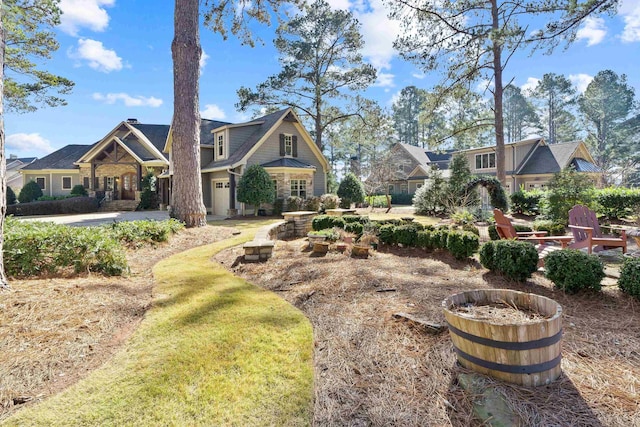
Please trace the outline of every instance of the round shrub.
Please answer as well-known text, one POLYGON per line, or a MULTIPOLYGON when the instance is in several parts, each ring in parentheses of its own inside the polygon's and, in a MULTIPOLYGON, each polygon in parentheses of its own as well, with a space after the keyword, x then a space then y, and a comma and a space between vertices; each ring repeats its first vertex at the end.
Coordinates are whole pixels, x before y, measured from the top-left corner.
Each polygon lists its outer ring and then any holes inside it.
POLYGON ((88 196, 87 190, 86 190, 82 184, 76 184, 72 189, 70 193, 71 196, 81 196, 85 197, 88 196))
POLYGON ((458 232, 454 231, 449 233, 447 240, 447 248, 456 259, 461 260, 469 257, 477 251, 479 246, 479 239, 477 235, 467 232, 458 232))
POLYGON ((34 201, 43 196, 42 190, 38 184, 34 181, 28 181, 23 187, 19 194, 18 199, 20 203, 28 203, 34 201))
POLYGON ((626 293, 640 299, 640 258, 630 258, 626 258, 620 271, 620 277, 618 281, 618 285, 621 290, 626 293))
POLYGON ((308 211, 317 212, 319 211, 321 206, 321 202, 320 197, 315 196, 309 198, 305 200, 304 205, 304 209, 308 211))
POLYGON ((297 196, 289 196, 286 200, 286 211, 291 212, 295 212, 300 211, 303 209, 304 203, 304 199, 301 198, 297 196))
POLYGON ((339 206, 340 202, 340 199, 337 195, 328 193, 321 196, 320 197, 321 209, 324 210, 331 209, 335 209, 339 206))
POLYGON ((407 224, 394 227, 394 239, 395 243, 401 244, 408 247, 411 246, 415 246, 416 242, 417 234, 417 230, 412 225, 407 224))
POLYGON ((470 223, 462 225, 462 229, 463 231, 472 233, 479 237, 480 234, 479 229, 473 224, 468 224, 470 223))
POLYGON ((491 270, 502 274, 511 280, 520 281, 524 281, 528 278, 537 270, 538 254, 534 246, 530 243, 522 241, 510 240, 499 240, 486 243, 480 251, 480 258, 482 265, 491 270))
POLYGON ((11 187, 7 186, 6 189, 6 201, 7 205, 12 205, 16 203, 16 196, 14 192, 11 187))
POLYGON ((385 224, 380 226, 379 233, 379 239, 381 243, 387 244, 391 244, 396 243, 394 239, 395 235, 394 230, 396 226, 392 224, 385 224))
POLYGON ((601 281, 605 276, 603 264, 596 255, 590 255, 575 249, 564 249, 552 252, 545 257, 545 263, 546 277, 552 281, 556 287, 569 293, 574 293, 582 289, 589 289, 599 291, 601 288, 601 281))
POLYGON ((488 232, 489 236, 492 241, 499 240, 500 240, 500 237, 498 233, 495 225, 490 225, 488 228, 488 232))

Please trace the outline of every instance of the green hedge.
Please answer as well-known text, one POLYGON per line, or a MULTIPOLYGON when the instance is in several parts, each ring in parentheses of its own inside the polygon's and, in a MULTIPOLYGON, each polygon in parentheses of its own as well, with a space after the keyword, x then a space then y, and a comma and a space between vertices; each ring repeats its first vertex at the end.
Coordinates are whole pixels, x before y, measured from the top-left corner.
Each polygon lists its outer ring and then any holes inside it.
POLYGON ((640 208, 640 189, 631 189, 616 187, 601 189, 595 191, 595 196, 598 206, 598 213, 610 219, 617 219, 626 217, 632 215, 635 209, 640 208))
MULTIPOLYGON (((365 203, 366 207, 382 208, 387 207, 387 199, 385 195, 376 195, 374 196, 369 196, 365 197, 365 203)), ((391 200, 393 203, 393 198, 391 195, 391 200)))
POLYGON ((555 222, 550 220, 537 220, 533 222, 533 229, 536 231, 546 231, 550 235, 554 236, 558 236, 565 235, 566 231, 564 223, 555 222))
POLYGON ((449 233, 447 240, 447 248, 452 255, 457 259, 461 260, 471 256, 479 249, 479 239, 477 235, 469 232, 460 232, 454 231, 449 233))
MULTIPOLYGON (((405 205, 409 206, 412 205, 413 201, 413 196, 412 194, 404 193, 393 193, 391 194, 390 194, 392 202, 395 205, 405 205)), ((386 207, 386 199, 385 202, 384 207, 386 207)))
POLYGON ((639 299, 640 299, 640 258, 629 257, 624 260, 623 265, 620 271, 620 277, 618 281, 618 285, 621 290, 626 293, 639 299))
POLYGON ((313 218, 312 223, 312 229, 316 231, 322 230, 330 228, 336 227, 344 229, 345 225, 345 221, 341 217, 329 215, 318 215, 313 218))
POLYGON ((120 222, 101 226, 109 232, 119 241, 123 244, 130 247, 139 247, 143 245, 164 242, 168 240, 171 235, 184 228, 184 224, 174 218, 164 221, 144 220, 120 222))
POLYGON ((23 203, 7 206, 7 215, 24 216, 47 215, 87 213, 97 212, 99 208, 99 202, 96 198, 88 197, 75 197, 62 200, 38 201, 27 203, 23 203))
POLYGON ((601 281, 605 277, 604 266, 597 255, 590 255, 575 249, 562 249, 548 254, 545 258, 545 274, 547 278, 553 282, 556 287, 569 293, 574 293, 582 289, 589 289, 599 291, 601 288, 601 281))
POLYGON ((489 270, 500 273, 509 278, 516 281, 524 281, 532 275, 537 269, 538 257, 538 253, 534 246, 528 242, 513 240, 498 240, 488 242, 482 245, 480 249, 480 260, 482 265, 489 270))
POLYGON ((518 213, 530 215, 537 215, 540 211, 540 202, 544 196, 544 192, 540 190, 525 191, 520 190, 510 195, 511 206, 511 210, 518 213))

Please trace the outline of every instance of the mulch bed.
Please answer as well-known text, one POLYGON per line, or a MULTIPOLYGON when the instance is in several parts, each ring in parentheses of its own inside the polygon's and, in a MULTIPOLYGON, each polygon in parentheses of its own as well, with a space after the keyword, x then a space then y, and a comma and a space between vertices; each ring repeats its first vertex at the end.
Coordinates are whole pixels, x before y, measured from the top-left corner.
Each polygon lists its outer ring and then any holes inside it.
POLYGON ((535 293, 554 299, 563 306, 563 375, 551 385, 532 389, 491 381, 492 385, 522 421, 522 425, 539 426, 640 426, 640 302, 621 293, 616 286, 605 286, 603 292, 569 295, 557 290, 539 273, 523 284, 514 283, 488 272, 475 261, 459 262, 445 253, 427 253, 418 249, 382 248, 367 259, 358 259, 333 251, 324 256, 313 255, 304 239, 276 243, 273 258, 264 263, 243 263, 241 247, 219 253, 215 258, 237 274, 258 285, 277 292, 305 313, 314 325, 315 351, 315 393, 314 424, 319 425, 382 426, 452 425, 459 426, 482 425, 473 419, 471 399, 458 384, 458 374, 468 371, 457 364, 448 333, 433 335, 411 323, 396 319, 392 314, 400 312, 436 323, 445 323, 440 303, 449 295, 472 289, 503 288, 535 293))
POLYGON ((151 303, 153 283, 152 267, 160 260, 175 253, 230 237, 234 228, 208 227, 183 230, 167 243, 138 249, 126 253, 131 272, 127 277, 104 277, 96 274, 72 278, 54 277, 35 280, 10 280, 11 291, 0 291, 0 420, 25 404, 40 400, 74 383, 109 359, 135 330, 151 303))

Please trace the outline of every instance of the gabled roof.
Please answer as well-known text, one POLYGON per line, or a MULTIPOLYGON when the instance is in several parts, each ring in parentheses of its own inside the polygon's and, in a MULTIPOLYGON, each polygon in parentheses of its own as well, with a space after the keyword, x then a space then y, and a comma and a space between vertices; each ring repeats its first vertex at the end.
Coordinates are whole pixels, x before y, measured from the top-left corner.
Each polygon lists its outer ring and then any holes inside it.
POLYGON ((455 150, 448 150, 428 151, 423 148, 403 143, 397 143, 402 148, 411 156, 412 156, 417 163, 422 166, 428 166, 433 164, 437 165, 439 169, 445 170, 448 169, 449 163, 455 150))
POLYGON ((306 163, 293 158, 282 158, 266 163, 260 165, 265 168, 276 167, 301 168, 310 169, 316 169, 316 167, 312 165, 306 163))
POLYGON ((150 152, 147 147, 138 140, 139 139, 129 136, 122 140, 123 144, 137 156, 140 160, 145 161, 156 160, 157 156, 150 152))
POLYGON ((79 168, 74 163, 88 151, 94 146, 92 145, 68 145, 44 157, 37 160, 21 169, 24 170, 41 170, 62 169, 66 170, 79 168))
POLYGON ((255 128, 254 132, 246 139, 246 141, 225 160, 221 161, 213 161, 202 167, 202 171, 230 167, 241 162, 251 151, 270 131, 280 120, 300 122, 290 108, 286 108, 243 124, 233 125, 233 127, 251 126, 255 128))
MULTIPOLYGON (((200 144, 207 145, 213 145, 214 141, 211 132, 215 129, 228 125, 231 123, 219 121, 206 119, 201 119, 200 130, 200 144)), ((161 150, 165 147, 163 142, 163 146, 159 149, 161 150)), ((166 135, 165 140, 166 142, 166 135)))
POLYGON ((571 162, 570 165, 574 167, 577 172, 582 172, 601 173, 603 172, 601 168, 590 162, 582 158, 575 157, 571 162))
POLYGON ((546 145, 539 145, 528 160, 519 171, 517 175, 549 174, 558 172, 573 163, 577 171, 586 172, 601 172, 600 169, 588 160, 581 157, 574 157, 583 143, 579 141, 575 142, 546 145))
MULTIPOLYGON (((524 140, 517 141, 503 144, 505 147, 512 146, 516 146, 528 144, 543 141, 543 139, 538 137, 534 137, 536 138, 531 138, 524 140)), ((457 151, 460 152, 464 152, 483 151, 489 149, 495 150, 496 144, 488 145, 487 146, 477 147, 457 151)))
POLYGON ((428 156, 426 151, 422 148, 408 144, 402 143, 397 143, 401 147, 417 161, 419 165, 424 165, 429 164, 431 160, 428 156))
POLYGON ((136 123, 129 124, 144 134, 151 143, 158 151, 162 153, 169 131, 170 127, 166 125, 144 124, 136 123))

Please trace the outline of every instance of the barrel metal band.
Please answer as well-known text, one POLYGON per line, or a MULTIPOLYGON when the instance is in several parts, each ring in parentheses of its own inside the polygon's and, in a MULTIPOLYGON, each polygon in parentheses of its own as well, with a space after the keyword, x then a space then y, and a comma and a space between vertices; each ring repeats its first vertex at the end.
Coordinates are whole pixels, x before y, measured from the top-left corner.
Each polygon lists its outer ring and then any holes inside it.
POLYGON ((460 330, 456 328, 447 322, 449 330, 453 333, 469 341, 490 347, 511 350, 527 350, 547 347, 560 341, 562 336, 562 328, 558 333, 553 336, 531 341, 523 342, 516 342, 498 341, 487 338, 476 336, 460 330))
POLYGON ((461 357, 477 365, 491 370, 514 374, 530 374, 542 372, 549 370, 557 366, 561 361, 561 355, 559 355, 555 358, 549 361, 542 363, 524 366, 522 365, 510 365, 487 361, 468 354, 454 346, 456 353, 461 357))

